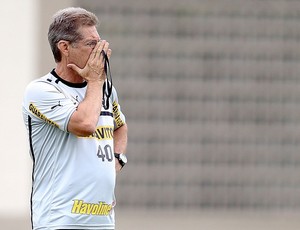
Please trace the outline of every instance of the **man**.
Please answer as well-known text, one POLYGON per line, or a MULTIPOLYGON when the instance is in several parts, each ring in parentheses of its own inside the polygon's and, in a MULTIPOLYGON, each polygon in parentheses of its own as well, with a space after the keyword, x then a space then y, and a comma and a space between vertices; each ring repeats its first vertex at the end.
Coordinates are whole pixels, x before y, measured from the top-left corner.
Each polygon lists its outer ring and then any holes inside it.
POLYGON ((127 127, 123 113, 121 112, 116 91, 111 82, 107 80, 108 70, 107 63, 111 53, 108 42, 101 39, 96 29, 99 21, 94 14, 81 8, 66 8, 56 13, 49 28, 48 38, 56 63, 56 68, 46 75, 30 83, 26 89, 23 102, 23 118, 28 131, 31 155, 33 160, 31 207, 31 213, 33 229, 114 229, 114 207, 116 203, 114 193, 116 171, 120 171, 126 162, 125 154, 127 143, 127 127), (108 91, 112 87, 111 93, 108 91))

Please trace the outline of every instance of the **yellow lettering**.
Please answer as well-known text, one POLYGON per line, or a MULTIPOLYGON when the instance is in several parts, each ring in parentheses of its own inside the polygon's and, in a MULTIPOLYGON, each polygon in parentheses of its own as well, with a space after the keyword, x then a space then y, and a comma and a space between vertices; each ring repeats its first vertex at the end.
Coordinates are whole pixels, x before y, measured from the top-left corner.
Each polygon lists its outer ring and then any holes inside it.
POLYGON ((98 203, 97 205, 96 203, 93 207, 91 214, 94 215, 96 215, 99 207, 98 203))
POLYGON ((79 213, 79 211, 81 208, 81 206, 83 202, 82 200, 74 200, 74 205, 73 203, 72 211, 70 212, 75 213, 79 213))
POLYGON ((82 200, 74 200, 73 206, 71 212, 74 214, 93 215, 101 215, 101 216, 105 215, 109 215, 111 210, 112 210, 112 205, 107 204, 104 202, 100 202, 96 204, 92 203, 86 203, 82 200))
POLYGON ((118 104, 115 100, 113 103, 113 111, 114 119, 116 123, 117 127, 122 127, 120 126, 124 125, 124 123, 122 119, 121 118, 118 104))
POLYGON ((88 204, 87 203, 83 203, 81 209, 80 210, 80 214, 88 214, 86 213, 87 207, 88 204))
POLYGON ((51 120, 49 119, 43 114, 31 103, 30 102, 29 109, 30 111, 38 117, 47 123, 52 125, 58 128, 59 128, 58 124, 57 124, 51 120))
POLYGON ((95 138, 99 140, 109 140, 113 139, 113 137, 114 127, 112 126, 98 126, 93 134, 88 137, 81 137, 84 138, 95 138))

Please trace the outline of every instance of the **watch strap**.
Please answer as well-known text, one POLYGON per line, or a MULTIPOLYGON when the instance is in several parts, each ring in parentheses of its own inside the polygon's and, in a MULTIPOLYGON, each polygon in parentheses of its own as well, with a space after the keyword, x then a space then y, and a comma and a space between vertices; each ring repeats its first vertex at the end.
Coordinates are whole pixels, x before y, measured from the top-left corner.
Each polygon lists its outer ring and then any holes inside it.
POLYGON ((114 153, 115 158, 118 159, 119 163, 121 164, 122 168, 124 167, 126 163, 120 158, 121 153, 114 153))

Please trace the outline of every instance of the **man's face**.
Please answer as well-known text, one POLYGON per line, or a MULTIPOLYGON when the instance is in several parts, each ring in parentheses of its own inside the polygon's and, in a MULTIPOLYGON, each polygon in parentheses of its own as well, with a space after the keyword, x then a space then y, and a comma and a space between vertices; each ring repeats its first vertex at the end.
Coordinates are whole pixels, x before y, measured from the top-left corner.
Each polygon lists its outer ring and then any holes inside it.
POLYGON ((77 42, 72 44, 70 50, 69 63, 72 63, 76 65, 80 68, 84 68, 91 53, 96 45, 100 39, 100 37, 97 31, 95 26, 84 26, 86 27, 81 27, 78 32, 82 35, 83 39, 77 42))

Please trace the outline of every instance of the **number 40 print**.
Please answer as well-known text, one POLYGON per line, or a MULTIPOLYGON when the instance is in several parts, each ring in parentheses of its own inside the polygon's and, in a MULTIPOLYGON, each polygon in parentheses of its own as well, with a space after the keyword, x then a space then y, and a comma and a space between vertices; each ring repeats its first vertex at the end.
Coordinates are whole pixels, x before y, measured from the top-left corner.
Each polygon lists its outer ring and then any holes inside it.
POLYGON ((103 149, 101 146, 102 145, 99 145, 97 154, 98 158, 101 158, 104 163, 105 159, 107 159, 110 163, 113 159, 113 154, 111 146, 107 144, 108 145, 105 145, 103 149))

